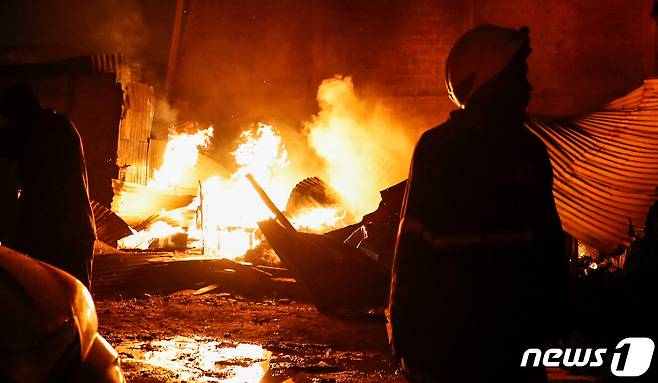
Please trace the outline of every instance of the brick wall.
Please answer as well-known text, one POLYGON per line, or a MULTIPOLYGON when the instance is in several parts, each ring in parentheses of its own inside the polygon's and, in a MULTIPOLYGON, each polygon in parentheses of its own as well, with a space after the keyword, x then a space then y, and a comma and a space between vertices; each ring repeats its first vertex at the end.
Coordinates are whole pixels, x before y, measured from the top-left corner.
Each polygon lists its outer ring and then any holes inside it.
POLYGON ((543 114, 574 114, 593 110, 606 101, 619 96, 639 85, 644 78, 654 75, 655 23, 651 16, 652 0, 577 0, 567 1, 557 0, 529 1, 507 0, 476 0, 474 10, 474 22, 489 22, 517 27, 523 25, 530 26, 533 53, 529 60, 529 76, 534 88, 531 112, 543 114))
POLYGON ((385 0, 376 2, 365 0, 306 1, 280 0, 275 2, 252 0, 240 1, 192 1, 185 28, 175 91, 179 104, 191 114, 186 117, 211 119, 227 127, 260 118, 286 119, 291 123, 305 119, 315 111, 315 93, 321 80, 336 74, 351 75, 363 96, 383 99, 403 115, 418 118, 414 123, 423 129, 440 122, 453 107, 446 97, 443 74, 445 59, 454 41, 470 27, 482 22, 490 22, 515 27, 530 26, 533 49, 529 75, 534 88, 530 111, 536 114, 558 115, 580 113, 595 109, 602 103, 631 89, 654 72, 655 22, 650 16, 653 0, 547 0, 539 2, 520 0, 385 0))

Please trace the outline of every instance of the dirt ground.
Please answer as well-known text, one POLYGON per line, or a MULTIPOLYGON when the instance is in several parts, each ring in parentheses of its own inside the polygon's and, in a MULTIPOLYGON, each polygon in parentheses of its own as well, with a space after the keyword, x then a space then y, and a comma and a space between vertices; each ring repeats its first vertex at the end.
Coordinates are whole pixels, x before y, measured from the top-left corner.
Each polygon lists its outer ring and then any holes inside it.
POLYGON ((240 297, 224 294, 193 295, 191 291, 183 291, 166 296, 145 296, 141 298, 97 300, 96 306, 99 318, 99 331, 119 352, 128 382, 137 383, 198 381, 235 382, 404 382, 388 353, 385 329, 381 316, 356 320, 336 319, 318 314, 312 305, 283 300, 247 301, 240 297))
MULTIPOLYGON (((165 296, 144 295, 140 298, 124 299, 101 299, 96 301, 100 332, 120 353, 123 368, 129 383, 180 382, 266 383, 281 382, 289 383, 300 382, 328 383, 333 382, 406 382, 389 355, 383 319, 381 315, 356 319, 334 318, 320 315, 312 305, 291 301, 287 299, 252 301, 226 293, 195 295, 193 290, 185 290, 165 296)), ((561 370, 553 370, 548 372, 550 382, 587 382, 596 380, 585 376, 572 376, 561 370)))

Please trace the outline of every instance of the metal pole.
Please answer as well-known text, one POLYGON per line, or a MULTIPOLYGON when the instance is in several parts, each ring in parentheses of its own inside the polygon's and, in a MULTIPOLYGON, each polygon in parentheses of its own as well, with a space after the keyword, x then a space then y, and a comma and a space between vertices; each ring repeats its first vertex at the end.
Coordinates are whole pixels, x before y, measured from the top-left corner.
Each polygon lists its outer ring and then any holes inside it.
POLYGON ((201 230, 202 242, 202 252, 201 250, 202 255, 205 255, 205 233, 204 210, 203 206, 204 201, 203 194, 203 189, 201 181, 200 180, 198 181, 199 187, 199 195, 200 199, 199 202, 199 214, 201 230))
POLYGON ((178 53, 183 14, 185 0, 177 0, 175 17, 171 41, 165 85, 165 92, 168 99, 169 93, 173 82, 173 79, 178 53))
POLYGON ((291 230, 296 231, 296 230, 288 220, 285 216, 276 206, 271 200, 266 193, 251 174, 245 175, 252 185, 263 201, 276 217, 279 222, 286 228, 291 230))

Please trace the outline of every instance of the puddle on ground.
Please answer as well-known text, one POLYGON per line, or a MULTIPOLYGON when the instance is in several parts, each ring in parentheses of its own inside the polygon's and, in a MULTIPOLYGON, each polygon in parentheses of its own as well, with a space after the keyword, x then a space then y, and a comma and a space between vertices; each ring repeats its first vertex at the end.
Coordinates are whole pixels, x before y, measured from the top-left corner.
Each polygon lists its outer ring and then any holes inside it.
POLYGON ((180 380, 190 382, 250 383, 259 383, 269 369, 269 363, 272 353, 255 344, 221 342, 211 338, 200 338, 176 337, 167 339, 142 342, 125 343, 116 347, 122 358, 158 367, 172 372, 180 380))

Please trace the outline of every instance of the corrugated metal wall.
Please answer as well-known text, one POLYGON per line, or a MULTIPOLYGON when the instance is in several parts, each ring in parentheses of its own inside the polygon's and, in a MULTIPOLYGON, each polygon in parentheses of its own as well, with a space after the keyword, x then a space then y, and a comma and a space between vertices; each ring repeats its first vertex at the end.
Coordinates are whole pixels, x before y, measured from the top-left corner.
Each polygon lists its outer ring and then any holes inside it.
POLYGON ((603 111, 566 121, 533 121, 527 125, 547 146, 553 167, 554 177, 553 193, 564 229, 574 237, 605 252, 614 252, 617 247, 627 247, 632 239, 631 231, 642 236, 648 210, 658 197, 658 77, 645 81, 643 86, 627 95, 608 104, 603 111))
POLYGON ((149 169, 148 178, 152 177, 155 170, 159 169, 163 163, 163 159, 168 139, 151 139, 149 147, 149 169))
POLYGON ((125 55, 121 54, 116 54, 112 53, 110 54, 100 54, 92 55, 91 58, 92 64, 95 70, 100 73, 119 73, 120 68, 126 65, 125 55))
POLYGON ((72 57, 58 61, 34 62, 28 60, 23 65, 20 58, 31 57, 32 51, 36 58, 38 54, 33 47, 16 56, 16 62, 10 65, 0 65, 0 88, 18 83, 26 84, 34 91, 42 106, 53 109, 73 122, 81 136, 88 176, 90 197, 109 209, 113 197, 111 179, 118 177, 118 168, 116 164, 118 132, 122 115, 122 106, 124 99, 122 88, 117 82, 117 75, 112 72, 115 64, 121 64, 121 55, 107 55, 72 57))
POLYGON ((119 180, 146 185, 149 174, 149 143, 154 113, 154 90, 152 86, 130 81, 124 88, 124 104, 125 108, 124 116, 121 121, 119 132, 118 153, 117 163, 120 169, 119 180))

